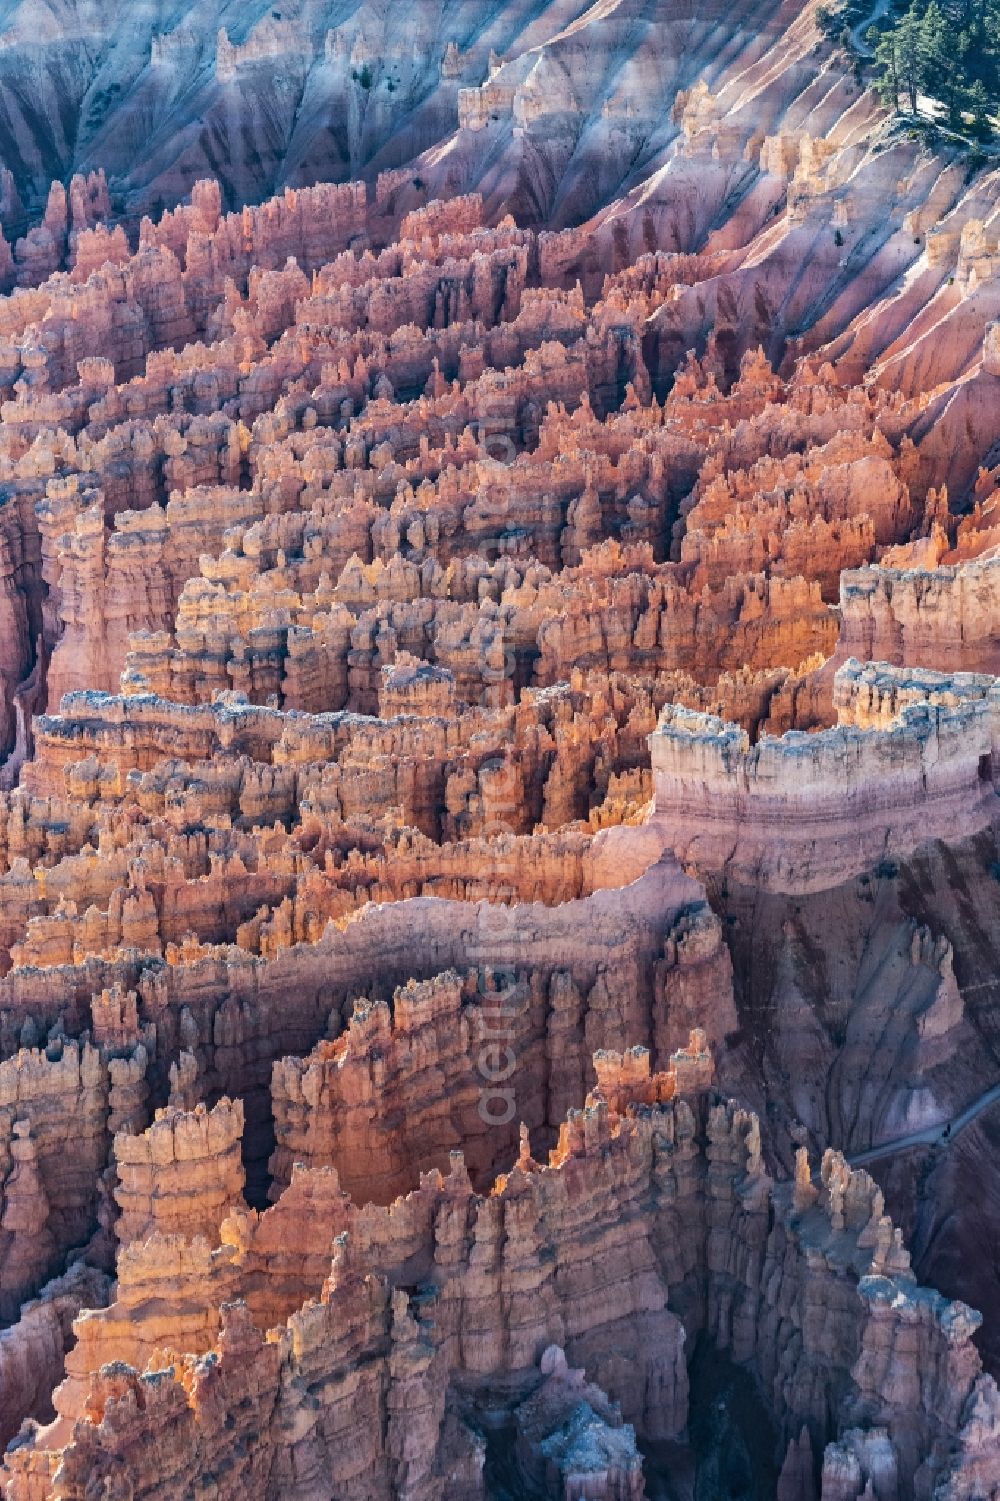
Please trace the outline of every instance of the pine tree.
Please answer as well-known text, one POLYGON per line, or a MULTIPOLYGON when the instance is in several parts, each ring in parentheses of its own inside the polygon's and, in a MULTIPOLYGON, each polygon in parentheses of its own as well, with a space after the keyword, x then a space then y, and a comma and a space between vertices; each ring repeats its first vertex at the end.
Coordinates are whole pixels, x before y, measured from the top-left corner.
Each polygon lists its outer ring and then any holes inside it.
POLYGON ((936 0, 930 0, 920 22, 924 82, 929 92, 944 104, 952 127, 960 127, 968 95, 968 72, 965 61, 969 46, 969 34, 961 30, 956 33, 936 0))
POLYGON ((1000 0, 916 0, 898 21, 881 32, 874 26, 867 32, 876 67, 876 85, 882 99, 898 113, 902 94, 912 114, 916 114, 920 93, 926 93, 945 107, 952 127, 959 130, 971 112, 975 131, 983 137, 991 134, 990 115, 1000 94, 1000 0))
POLYGON ((973 116, 973 128, 976 135, 982 139, 990 134, 989 101, 985 86, 981 80, 977 79, 971 85, 968 92, 968 104, 973 116))
POLYGON ((876 85, 880 96, 885 104, 890 105, 894 112, 898 112, 900 86, 898 64, 898 49, 895 27, 881 33, 873 26, 868 33, 869 44, 873 49, 875 62, 879 71, 876 85))
POLYGON ((919 93, 926 81, 928 66, 927 42, 923 24, 914 7, 910 9, 895 28, 897 47, 897 65, 899 84, 907 96, 911 113, 916 115, 919 93))

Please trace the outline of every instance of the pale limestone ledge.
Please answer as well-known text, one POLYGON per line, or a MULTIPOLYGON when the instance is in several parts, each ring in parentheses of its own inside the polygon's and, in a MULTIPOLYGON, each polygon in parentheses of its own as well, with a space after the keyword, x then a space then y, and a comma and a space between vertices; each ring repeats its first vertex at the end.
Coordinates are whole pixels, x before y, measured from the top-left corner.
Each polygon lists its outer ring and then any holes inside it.
POLYGON ((1000 767, 1000 683, 991 677, 894 669, 884 664, 860 664, 852 659, 836 673, 834 695, 840 724, 814 735, 793 731, 779 738, 766 736, 753 746, 744 730, 717 717, 667 704, 649 741, 656 793, 654 822, 679 859, 701 870, 723 870, 735 879, 790 893, 827 889, 890 858, 907 856, 929 840, 959 840, 985 828, 1000 809, 993 781, 994 761, 1000 767))
POLYGON ((935 708, 950 710, 977 702, 988 701, 1000 694, 1000 683, 989 674, 966 672, 945 673, 922 667, 893 668, 882 662, 860 662, 852 658, 841 667, 834 677, 833 703, 840 726, 852 726, 858 729, 889 729, 905 708, 923 703, 935 708))

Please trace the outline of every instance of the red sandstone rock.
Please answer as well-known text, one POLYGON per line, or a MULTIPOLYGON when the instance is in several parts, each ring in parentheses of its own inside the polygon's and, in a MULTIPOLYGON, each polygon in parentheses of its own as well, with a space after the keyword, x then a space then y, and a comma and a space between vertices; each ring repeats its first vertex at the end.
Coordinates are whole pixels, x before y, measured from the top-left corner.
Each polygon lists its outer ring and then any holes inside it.
MULTIPOLYGON (((431 4, 386 34, 316 7, 201 37, 189 17, 150 41, 121 118, 156 117, 175 73, 203 78, 204 131, 221 130, 224 182, 197 181, 188 204, 133 224, 154 199, 175 201, 210 136, 189 131, 183 164, 73 177, 26 213, 11 174, 0 174, 0 385, 0 1316, 0 1412, 6 1436, 33 1417, 0 1473, 10 1501, 94 1495, 480 1499, 500 1462, 526 1487, 635 1501, 645 1490, 640 1444, 684 1449, 706 1346, 757 1385, 760 1433, 781 1499, 997 1496, 998 1397, 976 1354, 969 1288, 984 1305, 983 1354, 996 1363, 996 1267, 975 1248, 1000 1226, 988 1132, 996 1046, 995 656, 997 244, 988 184, 887 127, 800 6, 680 26, 656 5, 638 29, 615 2, 573 17, 546 3, 445 36, 431 4), (342 177, 392 159, 378 180, 263 191, 281 172, 287 99, 297 98, 296 182, 341 145, 309 146, 318 88, 346 128, 342 177), (831 1149, 814 1180, 806 1145, 871 1152, 886 1191, 831 1149), (915 1250, 944 1291, 918 1286, 888 1196, 915 1250), (426 153, 408 164, 394 125, 399 104, 426 153), (982 1106, 957 1153, 934 1133, 982 1106), (238 150, 228 124, 255 101, 238 150)), ((0 80, 27 34, 25 5, 9 17, 0 80)))

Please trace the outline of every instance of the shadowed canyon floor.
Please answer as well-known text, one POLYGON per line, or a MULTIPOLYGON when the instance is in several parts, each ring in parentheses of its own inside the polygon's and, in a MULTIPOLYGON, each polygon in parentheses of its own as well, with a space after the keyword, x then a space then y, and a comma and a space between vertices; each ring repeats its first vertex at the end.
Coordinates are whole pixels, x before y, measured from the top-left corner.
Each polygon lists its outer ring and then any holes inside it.
POLYGON ((0 1248, 0 1492, 7 1501, 583 1501, 999 1501, 1000 1446, 1000 175, 893 122, 798 3, 690 9, 657 0, 389 6, 348 1, 112 7, 28 0, 0 5, 0 1248))

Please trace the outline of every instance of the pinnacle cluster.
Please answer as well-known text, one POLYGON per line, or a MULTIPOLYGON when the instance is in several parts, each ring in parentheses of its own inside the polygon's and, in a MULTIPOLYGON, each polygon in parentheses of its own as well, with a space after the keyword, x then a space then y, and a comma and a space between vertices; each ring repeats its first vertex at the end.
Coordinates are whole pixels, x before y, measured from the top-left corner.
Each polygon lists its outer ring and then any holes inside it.
MULTIPOLYGON (((500 187, 477 153, 507 120, 537 167, 574 108, 575 22, 476 69, 453 41, 439 59, 459 130, 415 166, 300 187, 226 213, 227 183, 202 177, 177 207, 129 221, 99 169, 53 185, 38 224, 0 242, 0 1422, 3 1501, 697 1501, 724 1494, 782 1501, 996 1501, 1000 1496, 1000 1179, 1000 969, 1000 267, 996 183, 880 119, 804 10, 674 96, 667 164, 569 228, 500 187)), ((238 41, 219 33, 215 68, 226 88, 278 57, 313 58, 307 28, 278 14, 238 41)), ((331 30, 323 65, 376 75, 331 30)), ((633 114, 611 92, 600 116, 610 131, 645 107, 633 81, 633 114)), ((184 39, 169 33, 150 64, 167 68, 184 39)), ((589 21, 605 41, 616 4, 589 21)))

